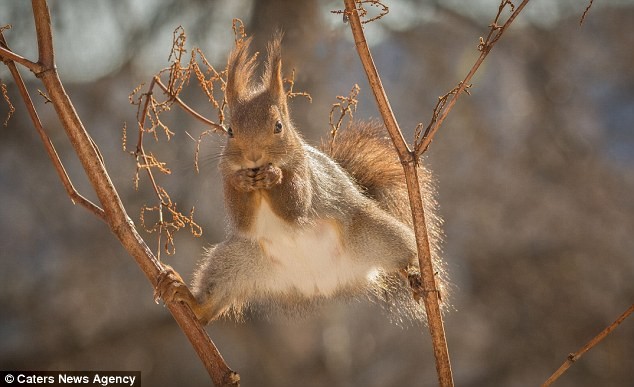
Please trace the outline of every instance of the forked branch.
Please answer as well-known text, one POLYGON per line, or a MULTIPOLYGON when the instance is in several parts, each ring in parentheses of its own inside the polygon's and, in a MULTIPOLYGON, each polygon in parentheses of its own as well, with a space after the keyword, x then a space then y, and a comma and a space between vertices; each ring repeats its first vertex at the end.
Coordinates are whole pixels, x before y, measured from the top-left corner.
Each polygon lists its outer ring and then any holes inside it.
MULTIPOLYGON (((134 223, 130 220, 110 179, 102 159, 95 145, 85 129, 58 76, 55 66, 50 14, 46 0, 31 0, 35 22, 39 57, 37 66, 18 55, 13 53, 4 44, 0 50, 0 58, 7 64, 15 62, 23 65, 33 71, 45 86, 46 92, 69 139, 104 210, 91 209, 92 212, 104 219, 123 246, 134 259, 154 287, 163 268, 136 230, 134 223)), ((192 312, 185 304, 170 302, 167 306, 177 322, 194 347, 216 385, 239 385, 239 376, 229 368, 203 328, 198 322, 192 312)), ((48 149, 49 140, 44 135, 43 140, 48 149)), ((28 102, 24 99, 28 109, 32 108, 32 103, 28 102)), ((17 78, 16 84, 22 84, 17 78)), ((62 173, 58 170, 63 181, 62 173)))
POLYGON ((335 141, 339 130, 345 118, 348 117, 348 127, 350 127, 355 112, 358 104, 358 97, 360 90, 359 86, 355 84, 347 96, 338 96, 336 97, 339 102, 333 104, 329 116, 329 122, 331 129, 329 146, 332 154, 335 141), (335 119, 335 111, 339 110, 339 117, 335 119))
POLYGON ((422 293, 427 315, 429 329, 432 341, 439 383, 442 387, 453 386, 453 380, 440 306, 439 292, 434 274, 435 270, 432 263, 429 240, 426 225, 424 208, 417 174, 418 158, 407 146, 392 110, 367 44, 358 11, 354 0, 344 0, 345 6, 345 14, 349 20, 357 50, 376 100, 381 115, 403 165, 407 184, 409 198, 414 224, 414 230, 416 235, 417 249, 423 289, 422 293))
POLYGON ((155 83, 167 94, 185 111, 191 115, 199 121, 217 131, 223 132, 227 130, 221 125, 214 122, 203 116, 190 107, 183 101, 181 100, 179 96, 170 94, 168 87, 161 82, 160 78, 158 76, 154 78, 155 83))
MULTIPOLYGON (((18 69, 12 59, 5 59, 5 63, 11 74, 19 91, 33 124, 41 139, 47 153, 54 166, 57 173, 72 202, 80 204, 102 220, 105 221, 104 211, 96 205, 77 192, 72 183, 57 153, 51 140, 45 131, 36 111, 29 93, 18 69)), ((0 32, 0 47, 10 50, 2 32, 0 32)))
MULTIPOLYGON (((144 84, 139 85, 129 96, 130 104, 137 106, 137 146, 130 152, 136 159, 136 171, 133 185, 138 189, 141 171, 146 171, 156 198, 156 204, 143 206, 140 216, 142 226, 146 232, 156 234, 158 243, 157 254, 158 258, 163 250, 169 254, 175 254, 174 234, 188 225, 194 237, 202 236, 202 229, 193 219, 194 208, 188 216, 178 210, 176 204, 170 197, 168 192, 158 183, 156 171, 166 175, 172 174, 165 162, 161 161, 158 156, 146 151, 144 144, 145 134, 151 134, 157 142, 163 133, 168 142, 175 134, 163 120, 163 114, 168 113, 175 104, 210 129, 205 130, 196 142, 195 167, 198 172, 198 159, 200 144, 204 135, 216 132, 224 133, 225 129, 223 125, 226 102, 224 97, 218 97, 218 90, 225 90, 225 71, 218 71, 213 67, 199 48, 194 48, 189 59, 185 58, 188 51, 186 47, 187 36, 181 25, 174 30, 172 45, 169 57, 172 65, 159 71, 152 77, 146 92, 141 92, 144 84), (218 124, 195 111, 180 98, 180 94, 194 77, 198 85, 216 111, 218 118, 218 124), (162 93, 156 93, 157 86, 162 89, 162 93), (150 217, 156 221, 147 222, 150 217), (165 83, 161 80, 167 76, 165 83), (154 215, 146 217, 150 212, 154 215)), ((127 125, 123 127, 123 149, 127 152, 127 125)))
POLYGON ((432 114, 432 119, 428 128, 423 137, 416 141, 415 148, 415 152, 417 156, 421 155, 427 150, 435 135, 461 95, 471 87, 471 80, 489 53, 515 19, 527 4, 530 0, 523 0, 517 8, 510 0, 501 0, 497 13, 493 21, 490 25, 490 29, 486 38, 481 37, 478 46, 480 54, 476 61, 464 79, 460 82, 456 88, 445 96, 452 95, 448 102, 437 105, 432 114), (503 24, 499 24, 502 13, 508 6, 511 11, 511 15, 503 24))

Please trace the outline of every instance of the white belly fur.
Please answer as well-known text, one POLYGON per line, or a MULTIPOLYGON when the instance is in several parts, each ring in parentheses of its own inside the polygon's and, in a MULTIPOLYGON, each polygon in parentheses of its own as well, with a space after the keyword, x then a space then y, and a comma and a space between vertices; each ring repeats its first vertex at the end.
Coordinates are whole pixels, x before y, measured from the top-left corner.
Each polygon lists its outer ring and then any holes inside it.
POLYGON ((271 270, 261 278, 267 291, 284 292, 294 289, 307 296, 321 295, 329 297, 342 287, 364 279, 372 274, 373 268, 359 260, 354 260, 342 245, 340 233, 335 222, 331 220, 318 220, 313 224, 298 230, 275 215, 266 201, 262 200, 255 222, 252 235, 261 246, 266 259, 270 260, 271 270))

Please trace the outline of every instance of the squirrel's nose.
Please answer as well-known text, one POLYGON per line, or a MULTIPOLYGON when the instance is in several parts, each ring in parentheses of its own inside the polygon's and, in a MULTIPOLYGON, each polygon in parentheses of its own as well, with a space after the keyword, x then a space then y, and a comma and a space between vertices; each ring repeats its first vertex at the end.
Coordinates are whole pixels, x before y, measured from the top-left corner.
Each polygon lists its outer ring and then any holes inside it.
POLYGON ((249 168, 258 168, 262 166, 264 157, 262 151, 258 150, 249 150, 245 155, 246 167, 249 168))

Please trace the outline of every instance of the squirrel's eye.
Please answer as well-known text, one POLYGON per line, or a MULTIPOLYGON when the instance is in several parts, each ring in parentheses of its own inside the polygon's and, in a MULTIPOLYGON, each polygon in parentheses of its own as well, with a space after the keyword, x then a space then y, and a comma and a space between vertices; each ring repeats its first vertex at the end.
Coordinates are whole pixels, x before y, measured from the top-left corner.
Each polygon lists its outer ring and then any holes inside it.
POLYGON ((227 134, 229 138, 233 138, 233 131, 231 127, 228 127, 227 130, 227 134))
POLYGON ((278 120, 275 125, 274 132, 275 133, 281 133, 282 131, 283 126, 281 122, 281 121, 278 120))

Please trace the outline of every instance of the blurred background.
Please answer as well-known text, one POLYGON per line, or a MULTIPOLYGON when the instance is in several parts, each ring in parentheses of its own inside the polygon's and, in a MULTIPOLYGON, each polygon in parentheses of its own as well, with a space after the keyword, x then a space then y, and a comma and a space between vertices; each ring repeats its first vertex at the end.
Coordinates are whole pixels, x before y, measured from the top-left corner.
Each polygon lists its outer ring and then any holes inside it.
MULTIPOLYGON (((532 0, 492 52, 473 81, 472 96, 463 96, 438 134, 425 159, 435 173, 445 230, 444 253, 454 287, 445 326, 456 386, 526 386, 541 384, 563 361, 622 313, 634 299, 634 0, 607 0, 594 3, 582 27, 578 24, 588 1, 532 0)), ((2 65, 0 75, 17 110, 0 136, 0 369, 59 370, 141 370, 143 386, 210 385, 206 371, 165 307, 154 304, 149 282, 102 222, 69 200, 31 124, 7 69, 2 65)), ((168 64, 173 29, 182 24, 188 36, 187 48, 200 47, 213 64, 223 68, 233 41, 232 18, 241 17, 260 50, 277 27, 284 29, 284 72, 296 69, 295 89, 311 93, 312 103, 300 97, 290 103, 295 122, 312 144, 328 135, 328 115, 336 95, 346 95, 356 82, 362 88, 356 118, 379 117, 347 26, 333 10, 344 8, 340 1, 197 0, 125 1, 69 0, 50 3, 59 74, 85 125, 100 148, 113 181, 137 226, 142 205, 155 203, 144 175, 136 192, 133 187, 135 160, 121 148, 123 122, 134 128, 136 108, 128 104, 128 93, 168 64)), ((240 373, 244 386, 377 386, 436 385, 437 381, 430 340, 425 327, 393 324, 380 307, 362 301, 330 304, 303 319, 253 317, 244 322, 222 321, 207 329, 230 366, 240 373)), ((366 27, 368 40, 399 123, 410 141, 417 122, 427 123, 437 99, 459 83, 475 60, 479 36, 485 36, 500 1, 405 1, 385 1, 391 13, 366 27)), ((176 237, 176 255, 160 257, 188 278, 204 246, 223 240, 225 223, 216 158, 223 140, 219 135, 204 141, 200 174, 193 170, 195 144, 185 133, 197 137, 205 128, 176 108, 163 117, 176 134, 171 140, 146 141, 147 148, 169 163, 173 174, 157 177, 185 213, 193 206, 204 236, 195 238, 183 230, 176 237)), ((634 321, 632 317, 578 362, 557 382, 556 386, 631 386, 634 380, 634 321)), ((36 94, 41 85, 23 70, 40 115, 78 191, 96 200, 50 105, 36 94)), ((15 52, 36 59, 34 28, 29 1, 0 1, 0 25, 14 25, 5 35, 15 52)), ((183 97, 200 112, 213 118, 213 110, 193 84, 183 97)), ((156 250, 156 235, 144 233, 147 243, 156 250)), ((7 117, 7 105, 0 102, 0 118, 7 117)))

